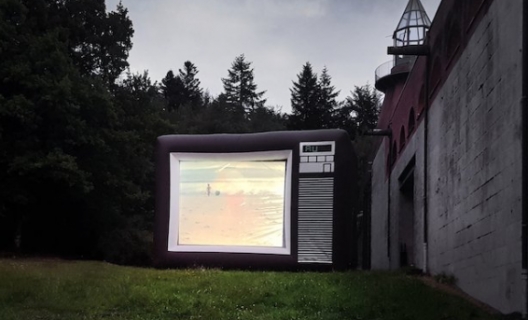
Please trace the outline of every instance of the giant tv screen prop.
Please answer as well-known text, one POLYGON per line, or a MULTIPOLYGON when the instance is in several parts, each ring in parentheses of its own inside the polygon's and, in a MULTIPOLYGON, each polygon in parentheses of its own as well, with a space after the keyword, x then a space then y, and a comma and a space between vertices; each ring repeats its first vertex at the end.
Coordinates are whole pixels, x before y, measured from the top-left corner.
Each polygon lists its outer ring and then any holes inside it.
POLYGON ((157 142, 156 185, 155 261, 158 266, 171 267, 200 265, 204 266, 266 269, 303 268, 324 268, 343 269, 355 266, 354 220, 355 178, 356 168, 355 157, 348 134, 341 130, 317 130, 240 134, 188 135, 169 135, 159 137, 157 142))

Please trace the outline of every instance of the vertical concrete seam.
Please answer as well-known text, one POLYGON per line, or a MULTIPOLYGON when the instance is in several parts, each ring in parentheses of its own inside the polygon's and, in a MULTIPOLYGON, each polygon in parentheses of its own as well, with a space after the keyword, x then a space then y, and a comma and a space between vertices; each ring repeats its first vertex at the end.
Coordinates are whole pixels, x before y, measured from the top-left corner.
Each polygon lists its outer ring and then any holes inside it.
POLYGON ((521 192, 522 200, 521 206, 522 214, 522 261, 523 279, 525 282, 525 289, 524 296, 525 300, 524 313, 525 317, 528 313, 528 229, 528 150, 528 102, 528 30, 528 5, 526 1, 522 1, 522 9, 522 25, 522 78, 521 82, 522 88, 521 109, 522 151, 522 188, 521 192))
POLYGON ((389 160, 388 186, 387 213, 387 255, 388 259, 389 269, 391 269, 391 185, 392 165, 393 167, 392 160, 393 155, 392 144, 392 131, 391 124, 389 124, 389 129, 390 135, 388 136, 389 144, 389 152, 388 156, 389 160))
POLYGON ((423 178, 424 183, 423 188, 423 237, 423 272, 427 274, 428 272, 428 203, 428 142, 429 108, 430 101, 429 96, 429 88, 430 66, 430 55, 425 56, 426 61, 425 74, 425 80, 424 89, 425 93, 424 106, 424 142, 423 155, 424 159, 423 178))

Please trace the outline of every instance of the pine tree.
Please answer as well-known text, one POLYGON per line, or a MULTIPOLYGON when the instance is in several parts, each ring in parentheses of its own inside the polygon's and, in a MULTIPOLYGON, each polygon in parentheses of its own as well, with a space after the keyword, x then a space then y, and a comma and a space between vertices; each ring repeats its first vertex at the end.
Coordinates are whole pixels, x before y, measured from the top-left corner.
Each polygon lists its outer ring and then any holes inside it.
POLYGON ((322 128, 323 124, 319 110, 320 90, 317 75, 313 73, 311 64, 308 61, 303 67, 301 73, 297 75, 298 79, 297 82, 293 82, 293 88, 290 89, 291 95, 291 100, 292 114, 289 119, 288 124, 289 129, 297 130, 318 129, 322 128))
POLYGON ((184 69, 179 69, 179 77, 183 84, 185 91, 185 102, 191 103, 191 105, 196 106, 200 105, 203 92, 200 86, 200 80, 196 76, 199 72, 196 66, 190 61, 186 61, 184 64, 184 69))
POLYGON ((332 120, 333 128, 346 130, 351 139, 354 140, 356 136, 357 132, 357 124, 352 117, 352 110, 351 106, 346 103, 346 102, 340 102, 337 107, 334 111, 332 116, 332 120))
POLYGON ((228 78, 221 78, 224 85, 224 92, 228 103, 234 106, 234 109, 239 112, 245 112, 247 114, 255 110, 259 106, 263 106, 267 100, 261 99, 266 91, 257 92, 257 86, 254 82, 253 70, 251 67, 251 62, 246 62, 244 54, 239 55, 241 56, 236 57, 230 70, 228 70, 228 78))
POLYGON ((376 127, 379 113, 379 94, 368 84, 360 87, 355 86, 350 96, 347 97, 344 102, 340 103, 333 113, 333 121, 334 127, 346 130, 353 139, 376 127))
POLYGON ((358 129, 360 135, 361 134, 376 127, 379 113, 379 96, 374 89, 369 84, 359 87, 355 86, 351 96, 347 97, 345 105, 351 112, 358 129))
POLYGON ((162 84, 161 89, 166 101, 168 111, 175 111, 179 110, 180 106, 184 104, 186 100, 185 86, 183 82, 179 76, 175 76, 172 70, 169 70, 166 75, 162 80, 162 84))
POLYGON ((332 118, 338 106, 338 103, 336 99, 340 91, 336 91, 335 87, 331 83, 331 78, 326 67, 324 67, 318 81, 319 90, 320 90, 319 97, 318 110, 321 117, 322 123, 321 127, 326 128, 331 128, 334 126, 332 118))

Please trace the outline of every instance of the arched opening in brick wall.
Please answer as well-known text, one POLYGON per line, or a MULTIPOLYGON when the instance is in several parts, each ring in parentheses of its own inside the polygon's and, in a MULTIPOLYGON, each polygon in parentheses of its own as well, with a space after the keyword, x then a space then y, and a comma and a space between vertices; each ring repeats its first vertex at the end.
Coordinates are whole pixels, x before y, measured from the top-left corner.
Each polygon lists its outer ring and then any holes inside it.
MULTIPOLYGON (((420 118, 424 113, 425 106, 426 100, 426 94, 425 85, 424 83, 421 87, 419 94, 418 101, 418 117, 420 118)), ((426 80, 427 82, 427 79, 426 80)))
POLYGON ((414 108, 411 108, 409 113, 408 126, 408 136, 410 136, 414 130, 415 128, 415 113, 414 108))
POLYGON ((392 168, 396 161, 397 157, 397 146, 396 141, 393 141, 392 147, 391 150, 391 155, 390 167, 392 168))
POLYGON ((399 153, 401 153, 406 143, 405 127, 403 125, 400 130, 399 143, 399 153))

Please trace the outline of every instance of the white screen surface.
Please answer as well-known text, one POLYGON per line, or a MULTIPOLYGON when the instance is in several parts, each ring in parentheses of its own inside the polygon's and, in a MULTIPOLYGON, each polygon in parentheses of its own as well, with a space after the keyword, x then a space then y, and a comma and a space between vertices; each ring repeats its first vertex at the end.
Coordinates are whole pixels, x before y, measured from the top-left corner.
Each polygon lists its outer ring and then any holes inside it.
POLYGON ((205 154, 171 153, 171 210, 169 232, 169 251, 270 253, 279 254, 290 254, 290 193, 291 151, 280 151, 219 154, 205 154))

